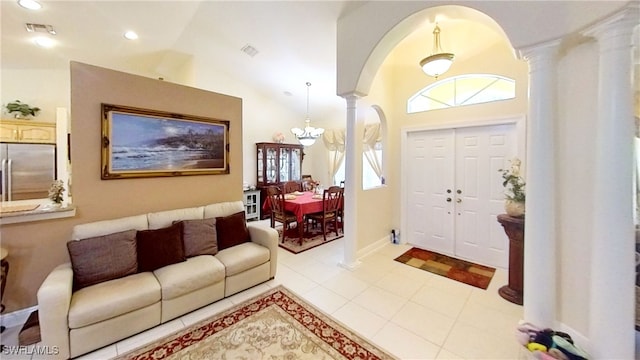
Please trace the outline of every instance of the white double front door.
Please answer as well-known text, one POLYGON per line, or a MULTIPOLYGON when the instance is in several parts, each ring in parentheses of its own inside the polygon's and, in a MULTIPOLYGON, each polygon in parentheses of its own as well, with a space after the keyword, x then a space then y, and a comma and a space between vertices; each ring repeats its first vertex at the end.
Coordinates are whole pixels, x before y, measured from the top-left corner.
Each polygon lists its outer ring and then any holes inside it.
POLYGON ((505 168, 516 154, 516 129, 514 124, 506 124, 452 129, 411 132, 407 134, 408 175, 405 179, 406 193, 408 242, 418 247, 495 267, 508 267, 508 239, 497 219, 498 214, 504 213, 504 196, 500 169, 505 168))

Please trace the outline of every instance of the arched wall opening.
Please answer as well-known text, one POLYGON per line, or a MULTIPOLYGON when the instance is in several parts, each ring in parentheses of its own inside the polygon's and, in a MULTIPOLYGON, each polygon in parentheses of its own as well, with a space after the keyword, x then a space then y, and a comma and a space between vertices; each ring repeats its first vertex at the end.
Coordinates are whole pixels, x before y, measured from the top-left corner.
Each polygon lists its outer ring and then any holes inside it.
MULTIPOLYGON (((593 259, 592 245, 594 240, 591 232, 594 220, 598 216, 592 205, 595 179, 593 164, 598 149, 594 145, 598 138, 600 100, 598 90, 603 79, 599 77, 599 64, 602 60, 601 46, 596 37, 585 33, 589 28, 606 23, 629 3, 624 2, 560 3, 546 3, 546 8, 531 1, 520 8, 504 7, 505 4, 460 2, 491 16, 495 24, 500 24, 511 46, 511 57, 515 49, 535 55, 538 48, 557 40, 557 55, 547 69, 551 83, 547 84, 554 93, 549 137, 556 143, 550 167, 555 169, 552 181, 556 184, 553 221, 558 244, 547 250, 552 255, 549 265, 558 268, 554 275, 553 296, 544 300, 551 303, 554 322, 549 325, 571 332, 588 349, 603 350, 597 340, 590 341, 594 324, 590 323, 593 302, 589 299, 593 293, 591 276, 595 270, 585 259, 593 259), (539 19, 545 19, 546 27, 539 27, 539 19), (581 180, 576 183, 576 175, 581 180)), ((399 3, 396 8, 372 2, 338 22, 338 94, 368 100, 376 94, 376 77, 394 78, 391 73, 380 74, 380 66, 394 47, 405 37, 419 27, 421 21, 428 21, 429 10, 424 3, 399 3), (372 18, 377 24, 370 24, 372 18)), ((390 111, 398 98, 388 92, 383 107, 388 116, 390 142, 395 151, 402 146, 399 135, 402 125, 399 112, 390 111)), ((628 322, 615 324, 610 322, 605 326, 609 332, 619 335, 626 353, 629 349, 629 335, 634 333, 628 322)), ((629 265, 611 285, 617 289, 633 274, 632 256, 625 256, 619 261, 629 265)), ((391 199, 399 197, 401 189, 387 185, 385 197, 391 199)), ((625 287, 623 298, 625 310, 634 291, 625 287)), ((360 195, 353 208, 368 207, 367 200, 360 195)), ((389 183, 402 175, 391 169, 389 173, 389 183)), ((632 238, 621 240, 631 250, 632 238)), ((462 117, 474 116, 474 111, 458 114, 462 117)), ((397 218, 388 223, 391 228, 400 222, 397 218)), ((527 89, 520 88, 525 94, 519 98, 528 99, 527 89)), ((524 113, 531 112, 527 100, 524 113)), ((356 121, 354 117, 347 117, 347 121, 356 121)), ((363 247, 359 238, 359 253, 363 247)), ((545 137, 536 141, 548 141, 545 137)), ((425 54, 430 50, 427 44, 425 54)), ((357 228, 353 233, 360 234, 357 228)))

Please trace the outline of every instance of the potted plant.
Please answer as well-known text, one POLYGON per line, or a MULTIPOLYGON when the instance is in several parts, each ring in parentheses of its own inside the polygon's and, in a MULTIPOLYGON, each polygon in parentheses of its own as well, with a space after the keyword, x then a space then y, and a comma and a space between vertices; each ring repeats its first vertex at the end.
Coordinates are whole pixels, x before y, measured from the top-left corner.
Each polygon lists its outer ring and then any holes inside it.
POLYGON ((32 107, 27 104, 22 102, 18 100, 13 101, 15 102, 10 102, 4 106, 8 113, 13 115, 17 118, 25 118, 29 116, 36 116, 41 109, 37 107, 32 107))
POLYGON ((65 190, 64 186, 64 182, 61 180, 55 180, 52 184, 49 190, 48 194, 48 198, 53 202, 53 206, 58 207, 60 207, 63 201, 63 193, 65 190))
POLYGON ((525 183, 524 179, 520 174, 521 161, 517 158, 515 158, 510 161, 511 165, 509 169, 500 169, 497 171, 501 172, 504 180, 503 185, 505 189, 505 210, 508 216, 519 217, 524 216, 525 210, 525 202, 526 198, 525 191, 525 183))

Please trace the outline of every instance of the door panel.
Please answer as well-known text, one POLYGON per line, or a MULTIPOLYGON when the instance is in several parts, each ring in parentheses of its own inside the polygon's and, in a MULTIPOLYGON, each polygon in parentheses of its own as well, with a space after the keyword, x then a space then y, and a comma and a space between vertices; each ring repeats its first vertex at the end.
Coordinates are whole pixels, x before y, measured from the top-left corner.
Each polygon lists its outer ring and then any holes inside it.
POLYGON ((453 168, 452 164, 453 144, 453 133, 452 130, 421 132, 408 134, 408 152, 410 164, 408 178, 408 193, 409 219, 408 224, 409 242, 421 247, 427 248, 446 254, 453 254, 454 245, 453 240, 453 168), (447 198, 452 199, 448 203, 447 198))
POLYGON ((504 199, 501 174, 498 169, 504 168, 516 153, 515 134, 515 124, 413 132, 407 135, 408 172, 407 176, 408 242, 419 247, 497 267, 508 267, 508 240, 497 219, 497 215, 503 212, 504 199))
POLYGON ((473 127, 456 130, 456 184, 461 184, 460 202, 456 203, 457 209, 455 224, 456 240, 455 252, 457 256, 477 262, 493 266, 504 267, 508 266, 508 239, 497 220, 497 215, 503 212, 504 197, 502 193, 502 182, 501 175, 498 169, 503 168, 515 154, 515 125, 498 125, 496 126, 473 127))
POLYGON ((426 165, 425 152, 426 140, 422 137, 411 134, 408 138, 408 156, 410 165, 407 180, 408 191, 407 206, 409 207, 408 216, 408 241, 417 244, 423 244, 426 242, 425 223, 423 219, 428 218, 425 208, 425 199, 426 165))

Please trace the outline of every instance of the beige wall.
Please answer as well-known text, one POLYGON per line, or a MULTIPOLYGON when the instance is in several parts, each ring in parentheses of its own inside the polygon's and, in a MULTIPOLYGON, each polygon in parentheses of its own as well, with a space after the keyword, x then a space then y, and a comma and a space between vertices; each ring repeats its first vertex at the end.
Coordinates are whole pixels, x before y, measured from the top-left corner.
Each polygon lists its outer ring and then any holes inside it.
POLYGON ((77 208, 77 216, 73 218, 2 226, 1 232, 2 246, 9 250, 10 269, 4 302, 8 312, 35 305, 37 289, 53 267, 69 260, 66 246, 73 225, 93 221, 168 209, 186 207, 222 201, 240 200, 242 196, 242 99, 79 63, 71 63, 71 110, 73 134, 71 148, 73 168, 73 201, 77 208), (101 133, 100 106, 102 102, 230 120, 230 174, 141 179, 100 180, 100 143, 101 133))
POLYGON ((68 70, 18 69, 2 69, 0 94, 2 95, 1 101, 3 105, 10 101, 19 100, 30 105, 41 108, 41 112, 34 119, 38 121, 51 122, 56 122, 56 107, 70 108, 70 104, 69 93, 70 79, 68 70))
MULTIPOLYGON (((359 101, 358 111, 363 112, 365 125, 380 121, 383 129, 383 171, 385 178, 385 185, 379 187, 363 190, 361 181, 362 175, 359 169, 357 221, 358 232, 357 249, 361 254, 378 241, 390 241, 389 236, 391 229, 400 229, 399 217, 395 216, 395 196, 399 193, 401 177, 399 172, 395 171, 395 164, 399 162, 397 141, 398 137, 397 119, 393 115, 398 104, 392 95, 397 89, 398 84, 389 81, 394 76, 392 67, 382 67, 377 73, 368 96, 359 101), (384 114, 383 120, 371 106, 378 106, 384 114)), ((362 169, 362 157, 358 157, 358 167, 362 169)), ((361 139, 364 130, 362 128, 361 139)))
MULTIPOLYGON (((244 143, 243 150, 243 180, 249 184, 256 184, 257 167, 256 150, 255 144, 259 142, 272 142, 273 133, 280 132, 285 135, 285 143, 298 144, 295 136, 290 132, 290 128, 303 126, 304 115, 291 110, 304 102, 306 98, 301 97, 304 92, 304 81, 300 85, 301 89, 296 96, 287 97, 283 95, 283 99, 274 99, 264 95, 249 84, 242 83, 232 78, 221 70, 211 66, 202 59, 195 58, 193 62, 195 74, 192 85, 198 88, 232 95, 243 98, 243 139, 244 143)), ((302 174, 314 174, 318 171, 314 166, 315 158, 322 155, 314 151, 322 145, 315 145, 305 150, 305 156, 302 170, 302 174)), ((314 126, 324 126, 320 118, 312 120, 314 126)))

